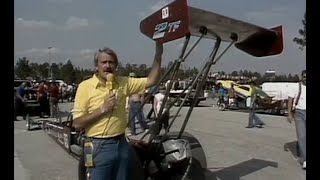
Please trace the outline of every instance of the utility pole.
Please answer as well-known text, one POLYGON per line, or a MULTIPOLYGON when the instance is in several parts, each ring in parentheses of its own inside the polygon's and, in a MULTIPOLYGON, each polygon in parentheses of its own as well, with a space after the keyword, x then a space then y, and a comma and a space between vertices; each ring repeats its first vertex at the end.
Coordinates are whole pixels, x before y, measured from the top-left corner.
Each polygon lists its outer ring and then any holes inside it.
POLYGON ((52 47, 48 47, 49 61, 49 66, 48 77, 52 80, 53 77, 52 76, 51 60, 51 51, 52 47))

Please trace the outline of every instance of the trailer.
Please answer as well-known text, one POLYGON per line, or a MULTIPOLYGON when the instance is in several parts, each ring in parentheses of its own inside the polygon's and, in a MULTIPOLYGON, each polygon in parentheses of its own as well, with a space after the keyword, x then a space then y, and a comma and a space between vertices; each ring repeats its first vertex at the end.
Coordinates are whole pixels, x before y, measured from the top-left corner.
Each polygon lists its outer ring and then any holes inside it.
POLYGON ((287 114, 287 109, 288 97, 290 90, 296 88, 297 85, 298 87, 298 83, 296 82, 266 82, 261 85, 263 91, 267 93, 271 98, 272 96, 272 103, 276 103, 277 104, 274 109, 268 110, 272 113, 280 114, 283 115, 287 114))

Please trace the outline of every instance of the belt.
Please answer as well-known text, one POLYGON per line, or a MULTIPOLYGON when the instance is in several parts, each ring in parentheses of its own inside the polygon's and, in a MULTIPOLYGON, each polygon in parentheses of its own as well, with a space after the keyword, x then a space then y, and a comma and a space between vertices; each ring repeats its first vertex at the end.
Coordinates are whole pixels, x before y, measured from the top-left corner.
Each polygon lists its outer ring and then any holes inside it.
POLYGON ((89 139, 106 140, 119 140, 123 138, 124 136, 125 138, 125 134, 121 134, 116 136, 110 137, 85 137, 89 139))

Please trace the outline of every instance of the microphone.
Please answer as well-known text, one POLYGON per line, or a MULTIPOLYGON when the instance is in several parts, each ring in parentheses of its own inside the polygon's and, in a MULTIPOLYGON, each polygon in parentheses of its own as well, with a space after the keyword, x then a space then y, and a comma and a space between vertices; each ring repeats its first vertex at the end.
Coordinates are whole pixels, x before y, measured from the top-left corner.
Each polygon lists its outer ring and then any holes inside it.
POLYGON ((113 73, 108 73, 106 76, 107 84, 107 88, 108 86, 110 90, 116 95, 117 95, 117 92, 114 86, 115 76, 113 73))
POLYGON ((115 80, 114 74, 110 73, 109 72, 106 76, 107 84, 107 86, 111 89, 115 88, 113 86, 114 78, 115 80))

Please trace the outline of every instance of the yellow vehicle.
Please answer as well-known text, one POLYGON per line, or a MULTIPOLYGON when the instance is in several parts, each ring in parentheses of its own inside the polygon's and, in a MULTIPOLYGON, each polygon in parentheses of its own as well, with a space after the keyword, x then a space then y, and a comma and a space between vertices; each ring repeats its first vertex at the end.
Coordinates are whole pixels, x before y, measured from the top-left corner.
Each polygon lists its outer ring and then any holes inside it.
MULTIPOLYGON (((233 81, 229 80, 219 80, 218 83, 220 82, 224 88, 228 90, 229 89, 231 88, 231 84, 235 85, 234 86, 234 90, 236 91, 237 95, 243 98, 251 97, 250 96, 250 95, 252 92, 252 87, 251 89, 250 85, 244 85, 238 84, 233 81)), ((259 87, 255 87, 257 92, 257 95, 262 98, 271 98, 269 95, 260 88, 259 87)))
MULTIPOLYGON (((255 86, 258 98, 257 99, 257 104, 259 109, 265 110, 272 114, 285 114, 285 112, 286 104, 280 100, 273 101, 273 97, 268 95, 267 93, 260 88, 255 86)), ((248 108, 251 101, 251 99, 250 95, 252 91, 252 88, 248 85, 244 85, 238 84, 233 81, 229 80, 220 80, 216 82, 218 83, 220 82, 225 89, 229 90, 232 83, 237 95, 238 108, 248 108)))

